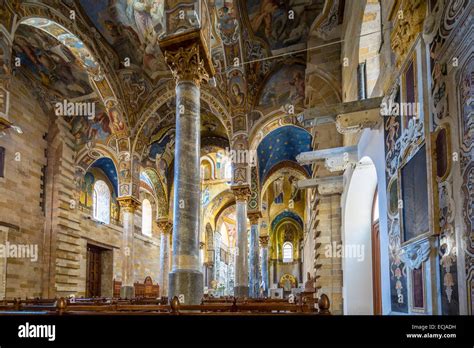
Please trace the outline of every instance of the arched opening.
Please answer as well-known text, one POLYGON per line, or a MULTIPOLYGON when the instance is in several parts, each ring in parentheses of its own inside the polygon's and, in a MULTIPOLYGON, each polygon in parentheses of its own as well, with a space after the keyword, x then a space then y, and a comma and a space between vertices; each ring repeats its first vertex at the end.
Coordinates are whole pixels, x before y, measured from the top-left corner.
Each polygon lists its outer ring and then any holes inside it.
POLYGON ((148 199, 144 199, 142 203, 142 234, 151 237, 152 235, 152 207, 150 202, 148 199))
MULTIPOLYGON (((375 166, 370 158, 364 157, 355 167, 349 182, 345 200, 342 245, 337 245, 331 256, 342 258, 343 278, 343 294, 344 314, 361 315, 374 313, 373 289, 374 289, 372 250, 373 243, 379 243, 372 240, 372 223, 374 200, 377 184, 377 176, 375 166)), ((329 246, 334 250, 335 245, 329 246)))

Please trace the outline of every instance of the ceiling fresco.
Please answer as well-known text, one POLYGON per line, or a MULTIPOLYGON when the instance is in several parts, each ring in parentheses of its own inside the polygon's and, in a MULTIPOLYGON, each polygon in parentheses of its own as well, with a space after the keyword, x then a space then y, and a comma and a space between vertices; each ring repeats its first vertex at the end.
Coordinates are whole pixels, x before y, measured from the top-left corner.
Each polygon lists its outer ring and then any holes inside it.
MULTIPOLYGON (((259 169, 259 175, 260 183, 263 183, 273 167, 278 164, 285 161, 289 161, 297 163, 296 156, 302 152, 311 151, 312 137, 307 131, 301 128, 293 126, 283 126, 269 133, 261 142, 257 148, 258 163, 259 169)), ((308 174, 311 174, 311 170, 309 166, 304 166, 304 167, 308 174)))
POLYGON ((72 99, 91 95, 93 90, 89 83, 89 78, 87 72, 68 48, 56 39, 42 30, 23 24, 18 27, 13 45, 13 56, 19 60, 20 67, 17 69, 28 78, 46 89, 55 96, 57 100, 68 99, 72 99))
POLYGON ((115 49, 121 60, 125 62, 128 57, 130 63, 141 67, 153 79, 160 75, 167 74, 169 70, 164 62, 163 56, 158 44, 158 37, 163 31, 164 6, 165 0, 80 0, 81 6, 91 21, 111 46, 115 49))
POLYGON ((280 107, 284 105, 290 104, 294 106, 302 106, 305 95, 305 65, 296 64, 289 66, 285 65, 273 74, 270 77, 266 82, 259 98, 258 106, 265 108, 272 107, 280 107))
POLYGON ((251 29, 255 35, 266 42, 270 47, 273 52, 278 50, 299 44, 305 46, 312 23, 322 11, 324 6, 324 0, 247 0, 245 2, 251 29))

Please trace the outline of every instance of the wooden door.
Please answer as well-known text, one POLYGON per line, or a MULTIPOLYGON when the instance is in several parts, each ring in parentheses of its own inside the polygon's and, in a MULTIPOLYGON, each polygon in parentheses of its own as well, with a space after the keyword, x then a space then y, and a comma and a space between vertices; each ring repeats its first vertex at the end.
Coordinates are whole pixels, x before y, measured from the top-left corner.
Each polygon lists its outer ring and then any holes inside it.
POLYGON ((87 250, 87 265, 86 288, 86 297, 97 297, 101 296, 101 273, 102 269, 101 264, 101 249, 90 245, 88 245, 87 250))
POLYGON ((380 238, 379 221, 377 220, 372 226, 372 264, 373 286, 373 299, 374 315, 381 315, 382 313, 381 288, 381 284, 380 273, 381 272, 380 265, 380 238))

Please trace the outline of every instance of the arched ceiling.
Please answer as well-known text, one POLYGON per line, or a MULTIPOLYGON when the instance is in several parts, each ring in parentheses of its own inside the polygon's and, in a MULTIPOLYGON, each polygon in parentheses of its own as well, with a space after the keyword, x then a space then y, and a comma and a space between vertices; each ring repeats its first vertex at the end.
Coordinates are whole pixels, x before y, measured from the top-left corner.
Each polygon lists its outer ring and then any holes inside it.
MULTIPOLYGON (((297 163, 296 156, 302 152, 311 151, 312 137, 306 130, 295 126, 283 126, 269 133, 260 143, 257 148, 257 154, 259 169, 259 177, 261 185, 264 182, 268 174, 271 173, 273 167, 282 162, 288 161, 297 163)), ((311 173, 311 168, 305 165, 305 169, 310 176, 311 173)))

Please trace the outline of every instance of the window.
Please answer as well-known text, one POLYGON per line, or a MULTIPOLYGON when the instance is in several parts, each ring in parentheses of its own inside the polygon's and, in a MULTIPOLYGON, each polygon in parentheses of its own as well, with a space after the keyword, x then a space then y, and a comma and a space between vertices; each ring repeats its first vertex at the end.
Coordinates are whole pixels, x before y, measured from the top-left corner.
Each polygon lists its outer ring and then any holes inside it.
POLYGON ((224 179, 229 180, 233 179, 232 178, 232 165, 230 159, 227 158, 224 164, 224 179))
POLYGON ((293 247, 292 243, 288 242, 285 242, 283 245, 283 262, 292 262, 293 260, 293 247))
POLYGON ((94 184, 93 199, 93 218, 101 222, 108 224, 110 221, 110 204, 111 196, 109 188, 107 184, 103 180, 99 180, 94 184))
POLYGON ((142 203, 142 234, 148 236, 152 237, 152 209, 150 201, 148 199, 144 199, 142 203))

